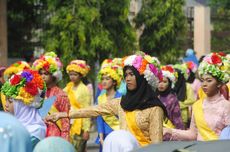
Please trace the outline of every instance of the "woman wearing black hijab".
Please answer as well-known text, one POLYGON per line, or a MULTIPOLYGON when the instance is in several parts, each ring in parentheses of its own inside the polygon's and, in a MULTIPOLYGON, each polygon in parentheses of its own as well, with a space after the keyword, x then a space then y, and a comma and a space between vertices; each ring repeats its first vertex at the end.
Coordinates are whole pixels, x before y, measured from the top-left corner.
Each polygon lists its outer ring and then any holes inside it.
POLYGON ((191 84, 187 83, 186 81, 188 77, 187 72, 187 66, 184 64, 180 65, 175 65, 175 68, 177 72, 178 76, 174 89, 175 92, 179 101, 181 112, 182 119, 185 127, 185 129, 189 127, 191 117, 191 113, 189 109, 196 100, 191 84))
POLYGON ((120 124, 120 129, 126 130, 131 132, 137 140, 142 147, 151 143, 157 143, 162 141, 163 135, 163 122, 164 112, 166 115, 166 110, 164 106, 161 102, 157 97, 155 91, 157 87, 159 80, 163 77, 160 69, 158 60, 142 53, 140 54, 132 55, 125 58, 123 64, 124 78, 126 82, 127 86, 127 94, 120 99, 114 99, 110 101, 105 104, 98 106, 91 107, 75 111, 71 111, 69 115, 65 113, 58 113, 50 116, 50 120, 56 121, 57 120, 64 117, 74 118, 91 117, 95 117, 99 115, 118 115, 120 124))

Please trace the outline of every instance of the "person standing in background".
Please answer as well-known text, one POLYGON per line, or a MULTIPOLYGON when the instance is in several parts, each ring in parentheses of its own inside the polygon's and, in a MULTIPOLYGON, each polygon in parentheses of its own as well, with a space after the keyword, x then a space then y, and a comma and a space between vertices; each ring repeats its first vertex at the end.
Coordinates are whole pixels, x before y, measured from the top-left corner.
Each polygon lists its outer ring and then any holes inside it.
MULTIPOLYGON (((47 87, 46 98, 47 99, 54 99, 52 104, 51 107, 46 107, 50 109, 47 115, 57 112, 66 112, 68 113, 70 109, 70 105, 67 94, 60 88, 56 85, 62 78, 62 64, 60 60, 54 52, 47 52, 33 63, 33 68, 37 70, 42 77, 45 82, 47 87)), ((69 138, 70 120, 67 118, 65 118, 55 122, 47 121, 46 120, 47 130, 46 135, 47 137, 52 136, 59 136, 67 140, 68 142, 69 138)))
MULTIPOLYGON (((88 73, 90 69, 89 65, 86 64, 86 61, 82 60, 74 60, 69 63, 69 64, 66 69, 70 79, 70 81, 63 90, 67 93, 71 106, 72 111, 73 110, 77 110, 83 108, 89 107, 91 104, 91 97, 92 97, 90 92, 86 85, 82 82, 82 78, 85 77, 88 73)), ((87 144, 87 142, 89 138, 89 134, 91 123, 90 118, 87 118, 83 119, 76 119, 71 122, 70 136, 71 142, 74 146, 77 152, 85 152, 87 144)))

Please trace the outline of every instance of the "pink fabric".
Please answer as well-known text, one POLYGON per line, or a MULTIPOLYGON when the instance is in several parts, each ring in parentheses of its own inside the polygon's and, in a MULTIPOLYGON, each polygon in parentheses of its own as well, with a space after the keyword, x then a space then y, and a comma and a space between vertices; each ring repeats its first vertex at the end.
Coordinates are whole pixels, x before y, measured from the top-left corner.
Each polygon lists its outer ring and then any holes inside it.
POLYGON ((199 79, 195 79, 193 83, 192 82, 191 86, 194 92, 194 94, 196 97, 197 100, 198 98, 198 91, 201 86, 201 81, 200 83, 199 79))
MULTIPOLYGON (((204 115, 206 121, 209 127, 218 135, 220 135, 221 131, 228 125, 230 124, 230 104, 222 95, 218 94, 213 97, 204 99, 203 105, 204 115)), ((191 127, 187 130, 183 130, 173 129, 172 134, 172 139, 175 140, 198 140, 203 141, 203 140, 197 128, 195 122, 193 114, 190 126, 191 127)))

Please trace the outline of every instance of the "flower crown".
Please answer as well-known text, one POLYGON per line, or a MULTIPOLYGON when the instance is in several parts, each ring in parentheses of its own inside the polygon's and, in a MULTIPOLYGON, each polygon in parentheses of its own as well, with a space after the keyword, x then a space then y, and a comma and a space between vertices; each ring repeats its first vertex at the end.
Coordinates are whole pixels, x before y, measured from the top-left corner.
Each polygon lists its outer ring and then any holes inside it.
POLYGON ((197 70, 197 66, 194 62, 190 61, 189 61, 185 63, 188 69, 192 71, 194 74, 197 70))
POLYGON ((100 82, 102 81, 102 77, 103 75, 107 75, 111 77, 111 78, 117 82, 117 86, 115 87, 119 88, 121 83, 123 73, 122 72, 122 68, 118 66, 108 66, 103 68, 102 68, 99 73, 98 76, 98 81, 100 82))
POLYGON ((38 73, 37 71, 34 71, 30 69, 27 69, 13 75, 8 81, 4 83, 1 90, 3 93, 5 95, 14 99, 21 100, 24 104, 38 108, 42 106, 45 95, 46 90, 46 86, 45 83, 42 78, 38 73))
POLYGON ((189 75, 189 69, 188 69, 186 64, 176 64, 172 66, 174 67, 172 68, 180 70, 186 80, 188 79, 189 75))
POLYGON ((87 75, 90 70, 90 66, 86 64, 86 61, 82 60, 74 60, 72 61, 71 61, 69 65, 68 65, 66 69, 67 73, 69 73, 71 71, 77 72, 81 74, 82 74, 83 78, 84 77, 87 75))
POLYGON ((101 69, 105 68, 106 67, 111 66, 113 61, 112 59, 105 59, 101 64, 101 69))
POLYGON ((201 76, 205 74, 210 74, 215 77, 220 81, 223 83, 227 83, 229 81, 230 69, 230 61, 226 56, 225 54, 221 53, 211 53, 204 57, 203 61, 200 64, 198 68, 198 72, 199 76, 201 76))
POLYGON ((25 69, 29 69, 30 67, 30 66, 27 62, 23 61, 19 61, 9 66, 4 72, 4 80, 7 81, 12 75, 17 73, 25 69))
POLYGON ((54 52, 47 52, 33 63, 33 68, 38 71, 42 69, 43 69, 48 72, 52 74, 53 76, 57 78, 57 81, 60 81, 62 78, 62 68, 63 66, 60 60, 54 52))
POLYGON ((164 65, 166 66, 162 66, 161 68, 163 76, 163 77, 167 77, 172 83, 171 84, 171 88, 174 88, 178 75, 177 77, 177 73, 173 67, 174 66, 168 65, 164 65))
POLYGON ((158 87, 159 81, 162 80, 163 77, 162 72, 160 68, 160 63, 156 57, 152 57, 142 52, 138 52, 134 55, 133 55, 123 58, 123 67, 126 66, 132 66, 138 71, 140 75, 144 75, 144 77, 147 81, 148 83, 152 88, 154 91, 158 87))

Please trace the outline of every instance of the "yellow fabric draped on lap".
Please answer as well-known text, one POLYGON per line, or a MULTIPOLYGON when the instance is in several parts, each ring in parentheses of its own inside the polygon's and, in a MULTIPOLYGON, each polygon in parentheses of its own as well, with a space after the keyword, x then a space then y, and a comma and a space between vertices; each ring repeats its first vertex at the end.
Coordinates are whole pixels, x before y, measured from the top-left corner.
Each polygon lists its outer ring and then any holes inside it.
POLYGON ((131 132, 136 138, 141 146, 143 146, 147 145, 151 143, 151 141, 147 139, 146 138, 139 127, 137 126, 136 119, 136 112, 134 111, 130 112, 125 112, 125 115, 126 121, 128 125, 128 127, 131 132))
MULTIPOLYGON (((102 116, 105 122, 114 130, 118 130, 120 129, 119 124, 118 118, 116 116, 110 115, 105 115, 107 116, 102 116)), ((98 105, 102 104, 107 102, 107 98, 106 93, 103 94, 98 97, 98 105)))
MULTIPOLYGON (((75 96, 74 91, 72 89, 74 85, 71 81, 70 83, 67 84, 66 88, 68 96, 69 102, 70 100, 71 107, 73 107, 75 109, 79 109, 81 108, 80 104, 77 100, 75 96)), ((78 134, 79 135, 81 134, 81 130, 83 121, 81 117, 80 119, 74 119, 74 121, 71 127, 70 131, 70 135, 78 134)))
POLYGON ((193 106, 193 110, 195 122, 199 132, 201 135, 204 141, 215 140, 219 139, 218 138, 218 135, 211 129, 209 127, 206 121, 204 116, 203 105, 203 100, 198 100, 193 106))

